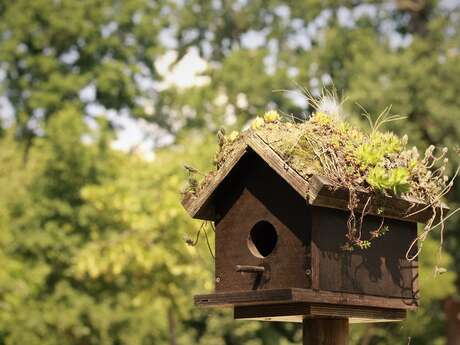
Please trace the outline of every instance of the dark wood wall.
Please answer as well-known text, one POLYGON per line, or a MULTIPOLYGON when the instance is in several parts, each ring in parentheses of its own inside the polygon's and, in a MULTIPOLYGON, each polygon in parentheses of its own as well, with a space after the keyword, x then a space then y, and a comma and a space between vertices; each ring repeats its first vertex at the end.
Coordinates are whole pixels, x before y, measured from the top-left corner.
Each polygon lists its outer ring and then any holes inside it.
MULTIPOLYGON (((417 261, 411 262, 407 261, 405 257, 410 244, 417 236, 417 224, 387 218, 383 223, 390 229, 385 235, 373 241, 371 247, 367 249, 356 249, 352 251, 344 251, 341 247, 345 242, 349 212, 339 210, 314 207, 312 211, 313 225, 313 250, 318 256, 319 261, 316 265, 319 276, 319 284, 318 288, 322 290, 335 291, 401 298, 413 299, 418 292, 418 284, 417 261)), ((372 216, 365 216, 362 231, 363 240, 369 238, 369 232, 379 228, 381 224, 381 218, 372 216)))
MULTIPOLYGON (((320 291, 327 291, 397 298, 406 301, 408 305, 413 305, 418 295, 418 272, 417 261, 409 262, 405 259, 406 250, 417 235, 417 224, 387 218, 384 223, 389 229, 388 233, 373 242, 371 248, 363 250, 357 249, 351 252, 344 251, 342 247, 345 242, 349 212, 328 208, 310 206, 301 196, 260 158, 249 150, 218 188, 212 199, 219 217, 216 226, 216 292, 287 288, 310 288, 320 291), (251 230, 258 221, 266 220, 276 228, 277 242, 273 251, 267 257, 261 257, 252 253, 248 246, 248 240, 251 230), (263 273, 237 272, 236 265, 257 266, 265 268, 263 273)), ((367 215, 362 230, 364 239, 369 238, 369 232, 378 229, 381 223, 381 218, 367 215)))
POLYGON ((304 199, 299 196, 297 192, 280 177, 262 160, 255 153, 244 158, 220 187, 216 204, 221 218, 216 225, 216 291, 233 291, 267 289, 290 287, 306 288, 310 287, 310 276, 306 274, 309 267, 309 251, 311 220, 309 209, 304 199), (277 243, 272 253, 263 258, 253 255, 248 247, 248 240, 251 230, 256 223, 263 220, 268 221, 277 231, 277 243), (263 266, 266 271, 262 273, 242 273, 236 271, 235 265, 242 265, 263 266))

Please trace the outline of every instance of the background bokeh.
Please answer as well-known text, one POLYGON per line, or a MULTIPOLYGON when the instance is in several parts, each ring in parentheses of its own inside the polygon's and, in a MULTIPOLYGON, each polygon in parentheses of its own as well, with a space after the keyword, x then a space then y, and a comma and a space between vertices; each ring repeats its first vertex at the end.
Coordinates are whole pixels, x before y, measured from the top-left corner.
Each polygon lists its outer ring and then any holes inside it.
MULTIPOLYGON (((125 344, 283 345, 301 343, 300 326, 291 324, 233 321, 231 310, 197 310, 192 303, 193 294, 213 289, 213 260, 202 237, 197 247, 186 246, 183 238, 194 237, 201 223, 190 219, 180 205, 180 192, 188 179, 182 164, 190 164, 204 172, 211 167, 216 146, 214 138, 219 127, 240 130, 254 116, 272 108, 301 117, 311 111, 306 101, 294 91, 306 86, 316 95, 323 86, 334 86, 347 100, 345 105, 352 121, 361 122, 359 104, 375 115, 391 104, 393 113, 407 115, 407 119, 386 128, 410 137, 409 143, 423 149, 431 144, 450 146, 452 168, 460 162, 455 152, 460 138, 460 1, 423 0, 367 1, 271 0, 0 0, 0 344, 54 345, 125 344)), ((460 270, 459 217, 452 217, 447 227, 442 261, 438 262, 439 233, 425 242, 421 262, 422 306, 400 324, 352 325, 351 344, 408 344, 459 345, 460 334, 457 274, 460 270), (435 278, 432 271, 436 263, 449 271, 435 278)), ((452 209, 460 202, 459 183, 449 197, 452 209)))

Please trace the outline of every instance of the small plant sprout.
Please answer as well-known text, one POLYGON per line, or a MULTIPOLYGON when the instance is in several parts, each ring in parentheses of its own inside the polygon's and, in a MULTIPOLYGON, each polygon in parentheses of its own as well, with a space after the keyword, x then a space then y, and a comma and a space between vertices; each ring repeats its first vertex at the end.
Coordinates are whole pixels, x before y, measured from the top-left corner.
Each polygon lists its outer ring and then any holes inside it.
POLYGON ((257 130, 263 127, 264 123, 265 123, 263 118, 259 117, 257 117, 252 121, 251 126, 251 127, 253 130, 257 130))
POLYGON ((237 131, 232 131, 228 136, 226 139, 230 142, 234 142, 238 137, 239 136, 239 132, 237 131))
POLYGON ((371 133, 373 134, 377 132, 383 125, 388 123, 405 119, 407 118, 405 116, 397 115, 390 115, 391 110, 391 106, 386 107, 377 117, 374 121, 372 117, 361 105, 357 105, 365 112, 362 114, 368 121, 371 129, 371 133))
POLYGON ((185 192, 196 192, 199 186, 199 183, 197 178, 196 175, 203 175, 199 170, 187 164, 184 164, 184 168, 186 171, 188 175, 188 186, 185 192))
POLYGON ((263 118, 266 123, 273 123, 279 121, 280 121, 281 117, 280 116, 276 110, 269 110, 264 114, 263 118))

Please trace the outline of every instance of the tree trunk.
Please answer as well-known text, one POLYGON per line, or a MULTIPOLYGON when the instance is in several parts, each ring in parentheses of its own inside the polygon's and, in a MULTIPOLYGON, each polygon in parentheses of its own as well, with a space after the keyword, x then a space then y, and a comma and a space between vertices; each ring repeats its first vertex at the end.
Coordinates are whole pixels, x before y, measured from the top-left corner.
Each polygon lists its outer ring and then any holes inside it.
POLYGON ((176 322, 173 308, 171 305, 168 310, 168 317, 169 335, 169 339, 170 345, 177 345, 176 334, 176 322))

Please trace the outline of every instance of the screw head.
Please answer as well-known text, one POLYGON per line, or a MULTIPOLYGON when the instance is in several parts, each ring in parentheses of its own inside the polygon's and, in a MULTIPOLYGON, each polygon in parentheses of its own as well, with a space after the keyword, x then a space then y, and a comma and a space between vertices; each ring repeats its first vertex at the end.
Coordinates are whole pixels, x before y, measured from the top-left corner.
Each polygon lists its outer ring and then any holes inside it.
POLYGON ((306 269, 305 274, 306 272, 306 275, 310 276, 312 272, 311 273, 311 269, 306 269))
POLYGON ((216 277, 215 281, 217 282, 215 283, 220 283, 221 279, 220 277, 216 277))

